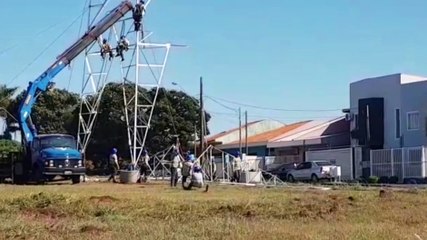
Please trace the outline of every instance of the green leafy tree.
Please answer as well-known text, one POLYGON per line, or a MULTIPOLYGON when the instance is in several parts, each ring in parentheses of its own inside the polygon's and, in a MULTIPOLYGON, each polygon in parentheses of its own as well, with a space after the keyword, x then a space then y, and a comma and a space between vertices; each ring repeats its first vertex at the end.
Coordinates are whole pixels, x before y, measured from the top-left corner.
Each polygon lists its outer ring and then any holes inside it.
MULTIPOLYGON (((175 140, 175 135, 179 135, 181 143, 184 148, 188 147, 188 142, 193 140, 194 136, 195 127, 199 128, 199 101, 183 92, 171 90, 160 89, 154 110, 151 122, 151 127, 148 132, 146 146, 151 154, 165 149, 171 145, 175 140)), ((93 132, 93 136, 87 151, 89 155, 108 154, 109 149, 114 146, 120 149, 122 156, 128 157, 129 149, 123 98, 123 84, 111 83, 106 86, 102 97, 96 125, 93 132)), ((153 99, 156 90, 150 90, 140 89, 142 95, 138 100, 140 104, 147 103, 148 99, 153 99)), ((126 94, 132 94, 134 91, 134 86, 125 84, 126 94)), ((206 112, 206 122, 210 121, 210 115, 206 112)))
MULTIPOLYGON (((74 126, 73 116, 76 112, 75 110, 79 105, 79 96, 66 90, 55 89, 42 94, 38 97, 37 102, 33 107, 32 115, 32 119, 37 128, 38 133, 42 134, 47 133, 74 133, 77 126, 74 126)), ((10 104, 9 108, 14 116, 18 119, 18 112, 20 104, 24 97, 25 91, 23 91, 10 104)))
POLYGON ((3 108, 7 109, 9 106, 12 100, 12 98, 18 88, 14 87, 10 88, 3 84, 1 85, 0 86, 0 107, 3 108))
MULTIPOLYGON (((154 110, 151 123, 151 127, 148 132, 146 146, 151 154, 165 149, 175 142, 175 136, 178 135, 184 148, 189 147, 187 144, 193 140, 195 129, 199 129, 200 124, 199 109, 199 104, 198 100, 180 91, 160 89, 156 104, 154 110)), ((123 97, 123 86, 128 98, 134 93, 134 86, 129 84, 109 83, 104 90, 101 100, 95 125, 92 131, 93 133, 86 152, 87 157, 91 159, 101 159, 106 157, 111 147, 118 147, 122 156, 129 157, 129 147, 123 97)), ((40 96, 33 108, 32 118, 37 128, 39 133, 65 133, 76 135, 78 126, 79 114, 80 107, 78 95, 64 90, 55 89, 40 96)), ((148 103, 148 99, 153 99, 156 90, 139 89, 142 95, 138 100, 140 104, 148 103)), ((10 103, 9 108, 17 118, 19 105, 23 98, 25 92, 22 92, 10 103)), ((207 122, 210 120, 210 115, 205 113, 207 122)))

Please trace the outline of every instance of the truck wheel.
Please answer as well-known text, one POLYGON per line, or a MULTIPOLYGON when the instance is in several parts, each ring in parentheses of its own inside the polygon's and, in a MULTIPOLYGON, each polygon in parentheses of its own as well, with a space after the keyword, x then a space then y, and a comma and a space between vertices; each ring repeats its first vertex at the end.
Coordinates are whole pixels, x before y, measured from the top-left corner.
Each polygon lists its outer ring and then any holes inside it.
POLYGON ((295 180, 293 176, 294 175, 288 175, 288 178, 287 178, 289 182, 295 182, 295 180))
POLYGON ((38 184, 44 184, 45 182, 45 176, 43 176, 43 174, 42 169, 38 166, 36 165, 34 168, 35 173, 34 171, 35 182, 38 184))
POLYGON ((73 184, 79 184, 80 182, 80 176, 73 176, 71 177, 72 183, 73 184))

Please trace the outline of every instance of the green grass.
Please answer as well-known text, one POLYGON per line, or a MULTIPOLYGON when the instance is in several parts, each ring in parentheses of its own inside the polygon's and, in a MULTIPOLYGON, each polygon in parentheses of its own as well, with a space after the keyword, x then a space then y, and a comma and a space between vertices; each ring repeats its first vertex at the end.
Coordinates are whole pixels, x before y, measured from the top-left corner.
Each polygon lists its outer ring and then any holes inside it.
POLYGON ((76 185, 22 186, 1 185, 0 208, 0 239, 234 239, 397 239, 416 239, 415 234, 427 240, 427 191, 395 191, 380 198, 378 190, 360 190, 354 189, 323 191, 319 190, 304 190, 281 188, 251 188, 213 185, 206 194, 202 190, 184 191, 179 188, 171 189, 165 184, 127 185, 98 183, 76 185))

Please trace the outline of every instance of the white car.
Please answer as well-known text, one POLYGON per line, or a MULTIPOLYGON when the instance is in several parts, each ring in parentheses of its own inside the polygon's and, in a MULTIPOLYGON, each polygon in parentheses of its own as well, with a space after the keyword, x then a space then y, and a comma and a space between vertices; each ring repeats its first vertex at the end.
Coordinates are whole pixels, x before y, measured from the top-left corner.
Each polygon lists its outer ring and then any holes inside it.
POLYGON ((287 179, 289 182, 300 181, 310 181, 317 182, 321 179, 333 179, 332 169, 336 166, 327 161, 313 161, 309 162, 304 162, 299 164, 296 168, 289 171, 287 175, 287 179))

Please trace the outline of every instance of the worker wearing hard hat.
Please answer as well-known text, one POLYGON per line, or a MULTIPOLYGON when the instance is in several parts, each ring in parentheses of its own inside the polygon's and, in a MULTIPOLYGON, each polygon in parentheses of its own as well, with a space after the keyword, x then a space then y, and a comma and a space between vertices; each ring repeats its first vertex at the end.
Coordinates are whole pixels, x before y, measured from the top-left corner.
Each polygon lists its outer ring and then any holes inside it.
POLYGON ((119 169, 120 169, 118 161, 117 150, 116 148, 113 148, 109 156, 109 162, 110 172, 111 174, 109 179, 107 180, 109 181, 113 180, 114 183, 116 183, 116 176, 117 174, 119 169))
POLYGON ((240 182, 241 168, 241 163, 240 152, 238 151, 236 155, 236 157, 234 157, 232 165, 233 167, 233 180, 236 182, 240 182))
POLYGON ((178 148, 174 148, 172 155, 171 168, 170 166, 171 172, 171 187, 176 187, 178 180, 178 173, 180 165, 181 160, 180 157, 178 148))
POLYGON ((187 180, 191 175, 191 170, 193 166, 193 164, 196 159, 194 155, 195 154, 188 154, 183 165, 182 170, 182 183, 183 187, 187 180))
POLYGON ((193 166, 191 173, 191 186, 198 187, 198 188, 202 188, 204 184, 203 181, 203 172, 201 167, 200 164, 196 163, 193 166))

